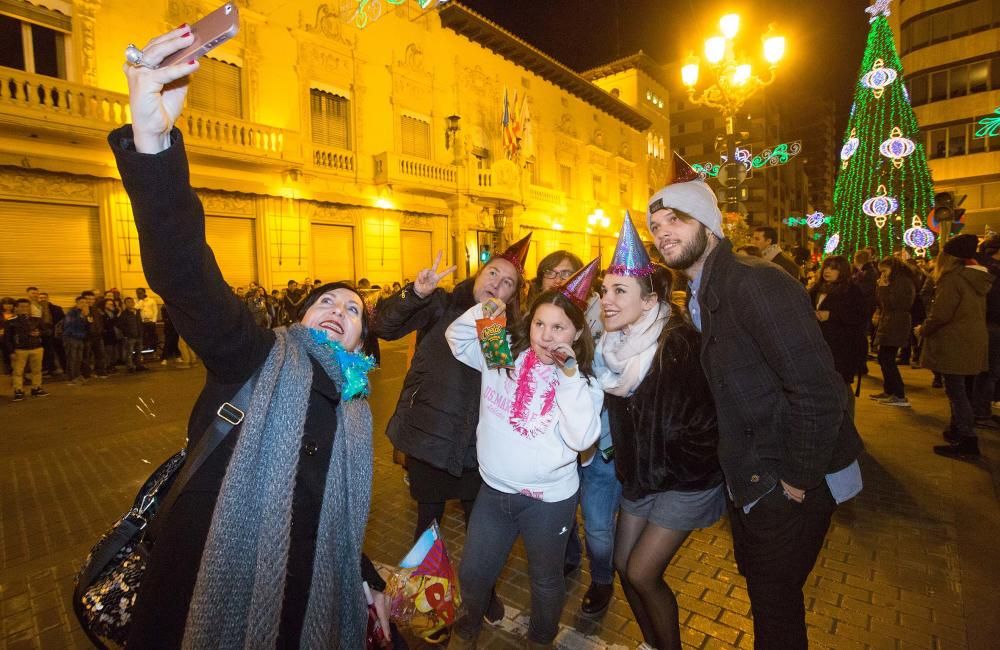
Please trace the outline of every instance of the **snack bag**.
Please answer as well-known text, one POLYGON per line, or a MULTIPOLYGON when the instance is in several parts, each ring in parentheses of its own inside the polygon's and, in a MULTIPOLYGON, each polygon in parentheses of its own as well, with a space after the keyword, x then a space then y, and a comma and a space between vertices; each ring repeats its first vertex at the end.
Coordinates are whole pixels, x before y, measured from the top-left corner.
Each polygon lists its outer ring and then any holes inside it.
POLYGON ((436 521, 427 529, 388 579, 385 594, 389 601, 389 615, 399 624, 408 624, 416 635, 425 638, 454 623, 458 616, 461 600, 456 576, 451 564, 436 521))
POLYGON ((495 318, 482 318, 476 320, 476 324, 480 345, 489 369, 514 368, 514 360, 507 339, 506 316, 502 314, 495 318))

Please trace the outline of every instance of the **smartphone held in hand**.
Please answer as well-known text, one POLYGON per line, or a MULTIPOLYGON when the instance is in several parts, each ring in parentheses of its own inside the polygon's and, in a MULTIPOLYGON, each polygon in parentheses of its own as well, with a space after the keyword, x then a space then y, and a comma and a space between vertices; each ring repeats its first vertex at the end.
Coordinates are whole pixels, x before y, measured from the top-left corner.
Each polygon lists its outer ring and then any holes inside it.
POLYGON ((234 37, 239 31, 239 16, 237 7, 234 3, 228 2, 190 26, 194 40, 190 45, 168 56, 160 63, 160 67, 168 66, 184 61, 196 60, 218 46, 234 37))

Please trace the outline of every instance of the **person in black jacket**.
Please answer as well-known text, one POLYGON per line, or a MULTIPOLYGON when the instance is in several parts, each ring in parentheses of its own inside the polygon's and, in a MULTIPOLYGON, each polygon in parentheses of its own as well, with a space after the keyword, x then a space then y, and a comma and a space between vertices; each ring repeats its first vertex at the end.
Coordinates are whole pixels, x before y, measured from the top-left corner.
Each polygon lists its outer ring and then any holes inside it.
POLYGON ((861 290, 851 279, 850 266, 845 257, 831 255, 824 260, 817 280, 809 290, 810 298, 824 339, 832 352, 835 368, 847 385, 848 413, 853 421, 854 415, 854 393, 850 386, 858 376, 864 373, 866 367, 867 343, 865 328, 867 323, 865 298, 861 290))
MULTIPOLYGON (((253 376, 254 389, 245 416, 188 482, 171 510, 156 518, 152 551, 132 613, 129 648, 226 647, 363 647, 367 620, 362 577, 378 590, 384 586, 371 564, 362 559, 361 546, 369 508, 372 470, 371 417, 367 401, 369 359, 362 355, 368 321, 360 298, 350 285, 335 283, 318 288, 300 307, 297 324, 274 331, 257 326, 247 308, 228 288, 204 236, 204 210, 191 186, 182 135, 174 126, 189 85, 171 83, 197 71, 197 62, 154 68, 163 58, 193 41, 188 29, 178 29, 153 40, 144 51, 144 61, 154 67, 126 66, 133 123, 112 132, 108 138, 133 209, 145 274, 151 286, 169 306, 177 330, 204 360, 208 377, 189 420, 189 453, 194 449, 222 406, 253 376)), ((375 604, 385 610, 380 593, 375 604)))
POLYGON ((685 270, 690 294, 689 311, 694 327, 701 332, 701 361, 716 405, 719 430, 719 457, 730 496, 729 511, 737 566, 747 580, 757 648, 807 649, 803 588, 821 549, 835 508, 861 491, 862 481, 858 458, 863 446, 854 424, 846 417, 847 399, 804 287, 775 266, 735 254, 723 230, 715 192, 681 159, 675 156, 676 181, 650 197, 647 218, 651 234, 668 267, 685 270))
POLYGON ((42 339, 43 324, 42 319, 31 315, 31 304, 28 299, 22 298, 17 300, 15 308, 16 318, 6 322, 5 335, 8 346, 13 352, 12 369, 13 401, 22 401, 25 396, 23 388, 24 376, 26 367, 30 368, 32 388, 31 393, 33 397, 43 397, 49 395, 42 387, 43 344, 42 339))
POLYGON ((595 364, 596 375, 607 396, 605 400, 614 448, 615 469, 623 489, 614 548, 614 563, 627 599, 647 645, 663 650, 681 648, 677 600, 662 575, 692 530, 713 525, 725 511, 723 480, 717 454, 718 430, 713 399, 698 358, 699 335, 678 305, 671 304, 672 275, 666 267, 652 264, 640 245, 631 220, 627 217, 613 259, 604 278, 601 296, 602 318, 605 330, 599 341, 595 364))

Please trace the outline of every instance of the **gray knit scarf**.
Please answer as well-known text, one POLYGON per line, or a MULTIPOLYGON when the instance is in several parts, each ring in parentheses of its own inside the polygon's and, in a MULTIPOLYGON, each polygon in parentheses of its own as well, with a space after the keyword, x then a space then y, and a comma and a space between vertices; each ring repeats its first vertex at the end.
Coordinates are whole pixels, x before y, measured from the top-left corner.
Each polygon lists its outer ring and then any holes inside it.
MULTIPOLYGON (((246 648, 274 649, 277 641, 287 573, 294 485, 314 371, 310 357, 318 361, 339 388, 343 385, 343 375, 327 349, 317 344, 303 325, 275 329, 276 342, 260 372, 241 431, 219 493, 186 622, 183 646, 186 650, 246 648)), ((300 641, 300 648, 363 648, 367 617, 360 570, 361 548, 370 505, 372 466, 371 413, 366 399, 342 400, 337 410, 337 425, 321 510, 309 598, 300 641)))

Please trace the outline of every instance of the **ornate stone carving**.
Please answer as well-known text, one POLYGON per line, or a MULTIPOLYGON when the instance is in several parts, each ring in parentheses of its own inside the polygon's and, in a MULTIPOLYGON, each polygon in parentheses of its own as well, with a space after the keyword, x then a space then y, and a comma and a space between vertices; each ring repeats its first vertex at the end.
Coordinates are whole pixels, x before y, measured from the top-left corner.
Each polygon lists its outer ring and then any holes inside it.
POLYGON ((425 68, 423 50, 415 43, 409 43, 406 48, 403 60, 398 63, 403 66, 417 72, 424 72, 425 68))
POLYGON ((337 204, 307 201, 302 203, 304 212, 308 213, 310 219, 321 223, 349 225, 355 225, 357 209, 337 204))
POLYGON ((631 148, 630 144, 626 141, 621 143, 618 154, 623 159, 631 161, 632 159, 632 155, 631 148))
POLYGON ((517 187, 520 171, 518 165, 511 161, 506 159, 496 161, 492 166, 492 174, 495 187, 503 191, 511 191, 517 187))
MULTIPOLYGON (((313 25, 305 24, 300 14, 300 27, 307 32, 316 33, 325 37, 341 43, 353 49, 356 45, 354 36, 345 33, 344 23, 342 19, 343 9, 326 3, 318 5, 313 25)), ((342 3, 345 7, 350 7, 352 3, 342 3)))
POLYGON ((0 195, 13 196, 20 198, 34 198, 57 199, 69 202, 83 202, 92 203, 97 200, 95 184, 70 175, 41 172, 24 171, 6 168, 0 172, 0 195))
POLYGON ((573 116, 569 113, 565 113, 561 116, 556 128, 558 131, 576 139, 578 132, 573 116))
POLYGON ((603 130, 599 128, 595 128, 591 136, 591 144, 605 150, 605 136, 603 130))
POLYGON ((226 192, 198 190, 197 193, 204 207, 205 214, 220 214, 247 216, 253 217, 255 213, 253 196, 248 195, 226 192))
POLYGON ((421 214, 407 212, 403 214, 401 221, 401 227, 411 227, 432 229, 433 224, 430 216, 421 214))
POLYGON ((95 19, 97 11, 100 7, 100 0, 74 0, 73 7, 74 23, 79 31, 82 57, 82 80, 85 85, 92 86, 98 86, 95 19))

